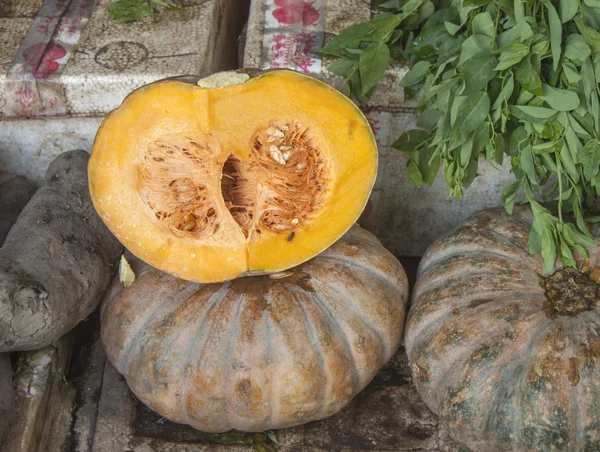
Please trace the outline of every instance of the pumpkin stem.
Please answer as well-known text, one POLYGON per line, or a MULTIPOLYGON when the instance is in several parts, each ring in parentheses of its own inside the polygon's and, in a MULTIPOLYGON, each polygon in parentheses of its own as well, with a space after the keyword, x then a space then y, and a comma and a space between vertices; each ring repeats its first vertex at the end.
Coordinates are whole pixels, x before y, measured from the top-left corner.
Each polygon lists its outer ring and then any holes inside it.
POLYGON ((581 312, 593 309, 596 304, 598 285, 585 274, 573 268, 564 268, 542 279, 542 287, 544 288, 547 299, 547 304, 548 312, 552 315, 575 315, 581 312))

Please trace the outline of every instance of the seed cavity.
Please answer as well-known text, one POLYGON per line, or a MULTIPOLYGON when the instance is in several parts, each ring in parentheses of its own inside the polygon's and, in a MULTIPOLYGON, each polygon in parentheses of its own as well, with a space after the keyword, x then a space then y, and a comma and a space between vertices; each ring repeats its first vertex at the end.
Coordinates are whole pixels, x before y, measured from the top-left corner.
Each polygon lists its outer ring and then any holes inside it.
POLYGON ((218 166, 223 159, 220 143, 211 135, 177 136, 164 136, 149 143, 138 164, 138 193, 159 226, 179 237, 201 238, 230 230, 222 224, 233 219, 247 238, 257 239, 266 231, 285 233, 285 237, 293 237, 294 229, 310 223, 326 199, 328 182, 328 165, 311 131, 296 121, 273 120, 255 131, 249 144, 251 154, 243 160, 232 154, 225 160, 220 172, 218 166), (231 213, 229 217, 223 206, 231 213))
POLYGON ((258 222, 262 228, 277 232, 289 230, 310 221, 312 214, 323 204, 328 180, 327 165, 310 130, 297 121, 279 121, 273 120, 267 126, 256 131, 252 140, 252 149, 256 171, 260 176, 258 181, 267 195, 263 200, 262 210, 259 214, 258 222))
POLYGON ((219 220, 213 196, 208 188, 211 177, 211 167, 220 150, 219 143, 210 136, 200 137, 164 136, 151 142, 144 153, 138 166, 138 174, 139 194, 161 227, 180 237, 191 237, 198 238, 213 232, 219 220))
POLYGON ((242 162, 233 155, 230 155, 223 166, 221 182, 221 190, 225 205, 246 236, 253 225, 256 196, 256 181, 250 164, 242 162))

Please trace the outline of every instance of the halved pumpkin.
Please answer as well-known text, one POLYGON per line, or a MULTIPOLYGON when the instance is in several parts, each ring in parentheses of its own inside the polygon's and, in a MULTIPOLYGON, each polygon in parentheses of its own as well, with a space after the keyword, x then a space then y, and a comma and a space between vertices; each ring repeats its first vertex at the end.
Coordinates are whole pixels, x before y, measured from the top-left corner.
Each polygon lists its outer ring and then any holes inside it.
POLYGON ((341 237, 357 219, 365 206, 375 180, 377 168, 377 147, 369 125, 362 113, 350 100, 324 83, 293 71, 277 70, 260 73, 252 78, 244 73, 228 72, 214 75, 195 83, 177 80, 159 81, 136 90, 105 120, 96 137, 89 166, 90 191, 96 210, 110 229, 129 250, 152 266, 184 279, 202 282, 225 281, 239 276, 282 271, 314 257, 341 237))

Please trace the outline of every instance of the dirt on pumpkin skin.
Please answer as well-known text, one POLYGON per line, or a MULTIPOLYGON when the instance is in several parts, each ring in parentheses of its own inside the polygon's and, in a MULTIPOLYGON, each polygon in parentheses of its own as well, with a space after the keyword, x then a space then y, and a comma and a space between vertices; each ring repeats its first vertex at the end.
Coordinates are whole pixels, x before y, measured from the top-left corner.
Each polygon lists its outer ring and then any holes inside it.
POLYGON ((551 315, 573 315, 588 310, 593 309, 597 302, 597 289, 598 285, 585 274, 573 268, 564 268, 542 279, 541 283, 547 298, 547 312, 551 315))

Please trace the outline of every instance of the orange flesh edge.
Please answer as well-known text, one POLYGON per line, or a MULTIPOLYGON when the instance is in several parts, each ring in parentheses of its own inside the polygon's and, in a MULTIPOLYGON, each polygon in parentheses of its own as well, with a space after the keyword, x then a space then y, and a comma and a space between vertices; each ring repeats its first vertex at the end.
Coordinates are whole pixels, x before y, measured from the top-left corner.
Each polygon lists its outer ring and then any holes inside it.
POLYGON ((262 74, 242 84, 216 89, 208 89, 177 81, 158 82, 135 91, 105 121, 96 138, 89 166, 90 191, 97 211, 114 234, 133 253, 153 266, 187 280, 213 282, 228 280, 245 274, 268 273, 284 270, 310 259, 333 243, 356 221, 366 203, 376 177, 377 163, 377 148, 368 123, 358 108, 345 97, 321 81, 290 71, 274 71, 262 74), (197 239, 177 237, 160 228, 139 195, 138 165, 141 153, 155 140, 167 135, 195 136, 199 133, 211 136, 219 142, 221 148, 214 180, 220 180, 222 166, 231 154, 243 162, 251 157, 250 143, 256 130, 267 125, 272 120, 294 120, 308 126, 328 167, 328 184, 323 204, 308 222, 299 225, 291 231, 271 232, 264 229, 259 240, 248 240, 232 217, 220 224, 220 234, 197 239), (226 236, 227 240, 217 239, 226 236))

